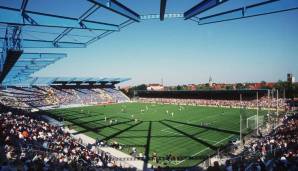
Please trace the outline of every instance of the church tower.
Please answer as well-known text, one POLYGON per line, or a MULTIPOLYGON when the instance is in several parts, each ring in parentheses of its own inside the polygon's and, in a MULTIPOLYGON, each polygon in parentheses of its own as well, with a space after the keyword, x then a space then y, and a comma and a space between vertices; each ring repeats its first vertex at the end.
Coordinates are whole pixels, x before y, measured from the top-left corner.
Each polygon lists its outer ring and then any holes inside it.
POLYGON ((209 85, 211 88, 213 84, 212 80, 212 77, 210 75, 209 80, 209 85))

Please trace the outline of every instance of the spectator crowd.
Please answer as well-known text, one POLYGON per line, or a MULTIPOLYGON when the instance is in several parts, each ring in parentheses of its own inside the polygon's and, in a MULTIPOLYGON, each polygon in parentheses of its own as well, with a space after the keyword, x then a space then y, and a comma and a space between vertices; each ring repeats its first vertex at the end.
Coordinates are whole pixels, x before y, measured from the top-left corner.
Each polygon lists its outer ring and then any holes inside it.
POLYGON ((10 106, 16 108, 24 109, 37 108, 41 108, 55 106, 81 105, 92 105, 112 103, 125 102, 129 101, 129 98, 120 91, 115 89, 109 88, 104 88, 100 89, 100 88, 89 89, 85 88, 81 89, 80 88, 72 89, 52 88, 54 87, 45 86, 43 87, 21 88, 9 88, 0 90, 0 103, 6 106, 10 106))
POLYGON ((37 118, 28 115, 20 114, 21 115, 9 113, 0 113, 0 134, 1 152, 0 156, 4 156, 0 160, 0 170, 37 170, 35 171, 44 170, 80 170, 81 168, 93 170, 104 168, 112 168, 123 167, 117 163, 110 154, 102 151, 94 145, 85 146, 80 139, 76 139, 66 132, 65 133, 63 128, 51 125, 37 118))
POLYGON ((289 116, 287 115, 284 117, 281 125, 271 131, 268 135, 262 136, 258 138, 250 144, 246 145, 243 151, 239 156, 226 161, 225 165, 220 165, 218 161, 215 161, 213 165, 208 168, 208 171, 244 171, 294 171, 298 170, 298 113, 289 116))
POLYGON ((278 99, 274 99, 264 98, 264 97, 257 100, 248 100, 244 101, 236 100, 215 100, 209 99, 211 100, 203 99, 186 99, 166 98, 139 98, 138 101, 148 103, 157 103, 168 104, 189 105, 199 105, 210 106, 227 107, 231 107, 231 108, 243 106, 250 108, 255 108, 258 106, 262 108, 276 108, 277 105, 279 109, 285 109, 287 106, 286 100, 285 100, 281 98, 277 100, 278 99))

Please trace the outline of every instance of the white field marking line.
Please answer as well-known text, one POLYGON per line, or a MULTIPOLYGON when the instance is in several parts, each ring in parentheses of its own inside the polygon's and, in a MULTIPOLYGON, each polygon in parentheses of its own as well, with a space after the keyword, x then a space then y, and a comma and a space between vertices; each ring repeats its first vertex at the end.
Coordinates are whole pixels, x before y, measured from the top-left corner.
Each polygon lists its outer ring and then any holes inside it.
POLYGON ((215 143, 219 142, 218 141, 210 140, 211 139, 198 138, 198 139, 207 141, 215 143))
MULTIPOLYGON (((165 131, 169 129, 171 129, 167 127, 167 128, 162 129, 161 131, 165 131)), ((175 126, 178 127, 184 126, 182 125, 177 125, 179 126, 175 126)))
POLYGON ((162 132, 170 133, 171 134, 179 135, 184 136, 182 134, 173 132, 171 131, 164 130, 164 132, 162 129, 162 132))
MULTIPOLYGON (((208 118, 214 117, 220 114, 214 114, 216 115, 212 115, 198 120, 190 121, 192 122, 186 122, 188 123, 192 123, 204 120, 208 118)), ((184 124, 179 124, 181 125, 176 126, 176 128, 179 127, 188 126, 184 124)), ((162 131, 170 129, 171 128, 165 128, 160 131, 162 131)))
MULTIPOLYGON (((210 148, 208 147, 192 155, 191 157, 193 157, 207 150, 208 149, 210 148)), ((214 144, 212 145, 216 145, 221 142, 233 136, 234 135, 232 135, 228 136, 228 137, 221 140, 214 144)), ((180 164, 185 161, 187 160, 185 159, 183 160, 182 160, 175 164, 176 165, 180 164)))
MULTIPOLYGON (((198 121, 201 121, 203 119, 198 119, 200 120, 195 120, 190 122, 186 122, 190 124, 198 121)), ((178 127, 188 126, 187 125, 181 124, 177 126, 176 125, 176 129, 178 127)), ((164 128, 166 129, 162 129, 161 131, 167 130, 171 128, 164 128)), ((207 117, 205 117, 208 118, 214 116, 212 115, 207 117)), ((204 118, 204 119, 205 119, 205 118, 204 118)))
MULTIPOLYGON (((178 133, 177 133, 170 131, 162 131, 164 132, 177 135, 185 136, 186 137, 185 135, 178 133)), ((210 140, 211 139, 198 138, 198 139, 207 141, 215 143, 219 142, 218 141, 210 140)))
MULTIPOLYGON (((181 124, 177 126, 174 128, 180 127, 187 126, 189 125, 181 124)), ((186 122, 189 124, 199 121, 203 120, 201 119, 197 120, 198 121, 194 120, 196 121, 186 122)), ((168 127, 161 130, 162 131, 170 129, 172 129, 168 127)), ((209 115, 209 117, 210 117, 210 116, 209 115)), ((207 118, 207 117, 206 116, 206 118, 207 118)))

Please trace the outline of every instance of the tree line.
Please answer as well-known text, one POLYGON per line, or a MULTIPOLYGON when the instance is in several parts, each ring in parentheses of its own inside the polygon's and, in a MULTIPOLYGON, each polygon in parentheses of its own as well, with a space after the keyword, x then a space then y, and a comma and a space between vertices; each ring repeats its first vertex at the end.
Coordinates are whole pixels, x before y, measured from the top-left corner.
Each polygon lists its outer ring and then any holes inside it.
MULTIPOLYGON (((201 84, 189 86, 191 85, 164 86, 164 90, 167 91, 188 91, 213 90, 249 90, 253 89, 252 84, 253 83, 246 83, 226 84, 213 84, 211 87, 207 82, 206 84, 201 84)), ((293 98, 298 97, 298 83, 291 83, 286 81, 282 81, 280 80, 277 82, 272 84, 268 84, 264 81, 261 82, 258 88, 259 89, 266 89, 274 91, 278 90, 280 94, 280 97, 284 96, 287 98, 293 98)), ((130 97, 134 97, 135 96, 137 91, 142 91, 147 90, 147 86, 146 84, 142 84, 140 85, 134 86, 127 89, 121 89, 124 93, 130 97)))

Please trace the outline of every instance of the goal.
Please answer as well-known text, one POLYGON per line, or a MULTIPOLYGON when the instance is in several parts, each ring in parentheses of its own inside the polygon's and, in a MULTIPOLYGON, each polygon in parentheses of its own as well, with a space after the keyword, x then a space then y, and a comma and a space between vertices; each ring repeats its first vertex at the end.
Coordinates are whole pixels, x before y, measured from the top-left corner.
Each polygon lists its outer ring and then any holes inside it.
POLYGON ((252 116, 247 118, 246 123, 246 128, 249 129, 253 130, 256 129, 257 125, 257 116, 255 115, 252 116))
MULTIPOLYGON (((253 130, 257 128, 257 115, 253 115, 253 116, 247 118, 246 123, 246 128, 249 129, 253 130)), ((258 116, 258 123, 260 127, 263 123, 264 121, 264 116, 258 116)))

